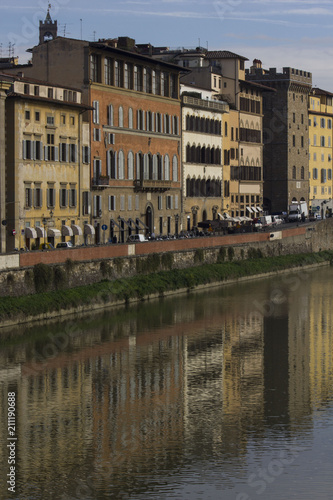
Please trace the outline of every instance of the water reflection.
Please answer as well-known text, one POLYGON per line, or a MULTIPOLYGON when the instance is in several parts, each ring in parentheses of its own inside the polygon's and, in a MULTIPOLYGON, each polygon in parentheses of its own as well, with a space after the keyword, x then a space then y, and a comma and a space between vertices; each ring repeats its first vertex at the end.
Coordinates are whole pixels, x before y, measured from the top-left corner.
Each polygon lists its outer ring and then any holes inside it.
MULTIPOLYGON (((247 283, 135 306, 47 326, 36 326, 22 331, 3 333, 0 357, 1 422, 0 455, 2 470, 7 470, 7 438, 6 400, 8 390, 17 393, 17 498, 45 499, 104 498, 215 498, 253 498, 258 496, 260 471, 272 472, 264 484, 271 497, 283 486, 286 499, 293 482, 285 480, 285 470, 298 466, 312 445, 317 410, 331 408, 333 391, 332 368, 332 270, 320 271, 247 283)), ((0 479, 0 491, 6 491, 6 479, 3 473, 0 479)), ((332 419, 328 417, 325 427, 332 426, 332 419)))

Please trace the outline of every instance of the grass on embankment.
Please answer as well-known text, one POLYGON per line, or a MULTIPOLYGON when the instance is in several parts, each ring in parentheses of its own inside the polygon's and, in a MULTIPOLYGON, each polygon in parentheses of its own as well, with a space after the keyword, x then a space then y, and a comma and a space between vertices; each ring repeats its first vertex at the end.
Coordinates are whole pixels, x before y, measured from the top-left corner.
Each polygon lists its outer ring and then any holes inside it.
POLYGON ((203 264, 192 268, 163 271, 110 281, 105 280, 95 284, 69 289, 60 290, 19 297, 4 297, 0 299, 0 321, 11 320, 28 316, 34 316, 84 306, 88 306, 92 304, 99 304, 121 301, 127 302, 131 299, 142 299, 150 295, 181 289, 189 289, 197 286, 266 273, 279 271, 333 260, 333 251, 313 254, 304 254, 258 258, 232 262, 223 262, 212 264, 203 264))

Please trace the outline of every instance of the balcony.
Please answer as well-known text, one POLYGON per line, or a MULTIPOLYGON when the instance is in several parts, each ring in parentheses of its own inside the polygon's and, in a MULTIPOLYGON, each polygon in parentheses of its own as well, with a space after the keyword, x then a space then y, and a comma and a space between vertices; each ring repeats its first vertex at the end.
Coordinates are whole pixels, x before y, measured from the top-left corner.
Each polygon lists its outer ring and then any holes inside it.
POLYGON ((105 188, 109 187, 109 177, 107 176, 100 175, 98 176, 97 176, 92 179, 92 189, 105 189, 105 188))
POLYGON ((163 192, 168 190, 171 189, 172 182, 164 180, 139 179, 134 181, 134 187, 135 191, 156 192, 163 192))

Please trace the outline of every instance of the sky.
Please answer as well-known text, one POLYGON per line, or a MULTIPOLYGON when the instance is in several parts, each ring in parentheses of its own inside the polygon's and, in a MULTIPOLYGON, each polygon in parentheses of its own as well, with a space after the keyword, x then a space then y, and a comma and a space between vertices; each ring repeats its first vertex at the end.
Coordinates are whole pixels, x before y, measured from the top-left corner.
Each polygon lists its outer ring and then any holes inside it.
MULTIPOLYGON (((210 50, 229 50, 250 59, 245 66, 249 68, 254 58, 261 59, 264 68, 276 67, 278 71, 287 66, 311 72, 313 85, 333 93, 333 0, 154 0, 49 0, 51 4, 50 12, 52 19, 58 21, 58 35, 92 41, 101 38, 115 38, 119 36, 129 36, 135 39, 137 43, 150 43, 155 46, 194 48, 199 45, 210 50)), ((39 20, 44 20, 49 3, 45 0, 12 0, 1 0, 0 9, 0 51, 3 58, 14 53, 22 64, 27 62, 30 56, 25 51, 38 43, 38 33, 39 20)))

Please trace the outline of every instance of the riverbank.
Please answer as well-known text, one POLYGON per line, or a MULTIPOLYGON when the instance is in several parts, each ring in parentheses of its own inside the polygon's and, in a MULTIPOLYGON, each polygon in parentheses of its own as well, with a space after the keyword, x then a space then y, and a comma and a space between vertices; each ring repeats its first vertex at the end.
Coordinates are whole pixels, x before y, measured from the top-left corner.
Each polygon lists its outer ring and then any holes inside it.
POLYGON ((124 305, 130 302, 144 300, 154 297, 162 297, 170 294, 193 290, 200 288, 235 282, 245 279, 253 279, 277 273, 296 270, 314 266, 329 265, 333 260, 333 250, 308 254, 299 254, 269 257, 261 257, 260 252, 255 253, 250 259, 232 262, 232 255, 228 255, 229 261, 223 261, 212 264, 203 264, 184 269, 175 269, 148 274, 139 274, 133 277, 111 280, 104 280, 98 283, 74 288, 41 293, 19 297, 4 297, 0 299, 0 328, 35 321, 46 320, 71 314, 81 314, 98 309, 119 305, 124 305))

